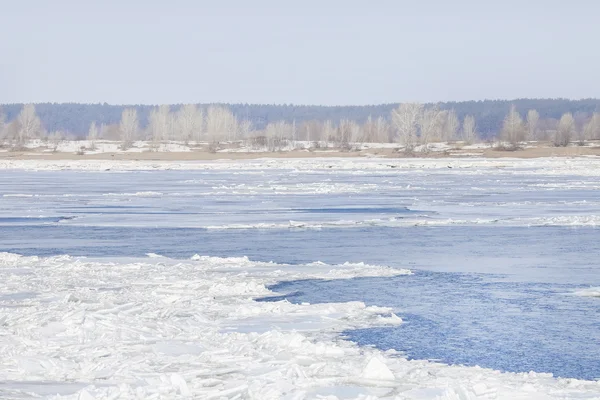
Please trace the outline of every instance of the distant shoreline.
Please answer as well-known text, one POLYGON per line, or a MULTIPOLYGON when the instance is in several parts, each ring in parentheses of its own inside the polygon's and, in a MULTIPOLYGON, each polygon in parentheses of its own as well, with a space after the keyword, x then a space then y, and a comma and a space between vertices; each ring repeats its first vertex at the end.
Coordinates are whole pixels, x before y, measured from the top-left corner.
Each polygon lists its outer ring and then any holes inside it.
POLYGON ((100 160, 149 161, 196 161, 229 160, 278 159, 323 158, 380 158, 384 159, 453 158, 517 158, 521 159, 559 157, 581 157, 600 156, 600 146, 581 146, 559 147, 541 146, 521 149, 513 151, 506 151, 488 148, 474 150, 468 149, 456 149, 444 151, 417 152, 410 154, 388 148, 376 148, 357 151, 343 151, 335 150, 319 151, 295 150, 275 152, 217 152, 213 153, 205 151, 173 151, 155 152, 151 151, 129 152, 116 151, 78 154, 74 152, 57 152, 33 150, 18 151, 0 150, 0 160, 100 160))

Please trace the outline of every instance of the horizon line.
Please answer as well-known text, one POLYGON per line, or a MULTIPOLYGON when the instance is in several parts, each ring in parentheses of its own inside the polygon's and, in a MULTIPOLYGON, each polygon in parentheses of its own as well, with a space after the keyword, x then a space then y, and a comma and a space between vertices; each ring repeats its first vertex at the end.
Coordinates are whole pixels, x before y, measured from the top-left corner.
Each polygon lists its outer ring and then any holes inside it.
POLYGON ((551 100, 580 101, 591 100, 600 101, 600 97, 592 97, 572 98, 562 97, 550 98, 522 97, 513 99, 497 98, 489 98, 474 100, 457 100, 421 102, 417 101, 411 101, 384 103, 360 104, 339 104, 335 105, 315 104, 289 103, 260 103, 238 102, 201 102, 167 103, 118 103, 96 102, 54 102, 50 101, 30 102, 22 102, 0 103, 0 106, 9 106, 29 104, 38 105, 94 105, 124 107, 140 106, 147 107, 156 107, 162 105, 178 106, 187 104, 204 105, 222 105, 261 106, 285 106, 308 107, 327 107, 331 108, 354 107, 376 107, 401 104, 406 103, 433 104, 462 103, 494 101, 503 102, 513 102, 525 100, 534 100, 538 101, 551 100))

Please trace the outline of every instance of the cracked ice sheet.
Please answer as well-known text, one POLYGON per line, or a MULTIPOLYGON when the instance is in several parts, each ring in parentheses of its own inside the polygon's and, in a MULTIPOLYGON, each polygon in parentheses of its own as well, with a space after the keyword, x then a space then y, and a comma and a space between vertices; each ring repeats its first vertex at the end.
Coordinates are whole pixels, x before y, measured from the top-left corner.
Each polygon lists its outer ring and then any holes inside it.
POLYGON ((556 379, 547 374, 513 374, 472 367, 449 366, 425 361, 407 361, 394 351, 382 352, 372 348, 361 348, 340 338, 338 332, 350 328, 402 323, 390 309, 366 306, 361 302, 297 305, 286 302, 255 302, 254 298, 277 295, 266 287, 280 280, 305 279, 340 279, 364 276, 410 275, 410 271, 363 264, 330 265, 318 262, 302 265, 286 265, 251 261, 246 258, 219 258, 195 256, 185 261, 168 259, 155 254, 143 259, 97 260, 65 256, 41 258, 2 253, 0 259, 0 388, 1 399, 40 398, 83 399, 220 398, 275 399, 343 398, 368 399, 382 398, 411 399, 597 399, 600 395, 600 382, 556 379))

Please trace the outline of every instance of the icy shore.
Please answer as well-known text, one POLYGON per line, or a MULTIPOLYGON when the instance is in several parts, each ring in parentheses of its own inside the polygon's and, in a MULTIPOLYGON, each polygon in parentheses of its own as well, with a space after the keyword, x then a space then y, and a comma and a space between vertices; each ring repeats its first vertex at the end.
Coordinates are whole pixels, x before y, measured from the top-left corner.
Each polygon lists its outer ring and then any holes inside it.
POLYGON ((330 265, 318 262, 301 265, 288 265, 250 261, 246 258, 222 258, 194 256, 187 260, 172 260, 152 253, 145 259, 95 260, 65 256, 42 258, 1 253, 0 261, 0 398, 15 399, 34 396, 60 399, 157 399, 161 398, 242 399, 376 399, 599 399, 600 382, 558 379, 547 374, 525 373, 506 373, 474 367, 449 366, 425 361, 406 361, 400 354, 359 347, 340 338, 339 331, 349 328, 403 323, 390 309, 366 306, 361 302, 295 305, 285 301, 257 303, 256 298, 275 295, 266 286, 282 280, 307 279, 343 279, 361 276, 380 276, 409 275, 410 271, 363 264, 330 265))
POLYGON ((445 169, 460 169, 460 173, 481 175, 492 171, 509 175, 561 175, 600 176, 600 157, 581 157, 571 158, 537 158, 533 159, 489 158, 471 158, 467 159, 447 158, 413 158, 383 159, 361 158, 320 158, 316 159, 304 158, 269 158, 246 160, 228 160, 225 156, 222 160, 198 161, 99 160, 94 159, 76 160, 34 160, 0 159, 0 170, 11 169, 46 171, 64 170, 87 171, 140 171, 163 170, 234 170, 257 171, 275 169, 286 169, 298 172, 306 172, 323 170, 344 171, 352 171, 358 174, 395 170, 415 172, 445 169))

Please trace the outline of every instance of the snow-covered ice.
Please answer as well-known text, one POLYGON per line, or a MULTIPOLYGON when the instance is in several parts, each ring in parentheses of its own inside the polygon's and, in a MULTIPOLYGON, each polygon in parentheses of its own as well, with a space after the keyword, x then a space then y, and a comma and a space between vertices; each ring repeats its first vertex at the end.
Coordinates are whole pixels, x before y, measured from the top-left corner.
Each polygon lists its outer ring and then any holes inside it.
POLYGON ((579 290, 575 292, 575 295, 586 297, 595 297, 600 298, 600 287, 592 287, 580 290, 579 290))
MULTIPOLYGON (((504 159, 294 159, 198 162, 168 162, 95 160, 0 160, 0 227, 5 229, 3 248, 14 247, 39 256, 0 255, 0 398, 133 399, 151 398, 306 399, 600 399, 600 382, 557 378, 541 373, 506 373, 478 367, 451 366, 428 361, 408 360, 398 352, 359 346, 340 337, 345 329, 402 325, 402 314, 389 308, 369 306, 361 302, 296 304, 285 301, 255 301, 281 295, 268 288, 279 281, 311 279, 339 280, 360 277, 388 277, 403 274, 403 279, 414 279, 409 270, 376 262, 305 263, 261 262, 244 257, 210 257, 186 252, 186 259, 174 259, 151 246, 139 250, 144 258, 120 258, 109 253, 119 249, 119 238, 80 237, 77 229, 130 227, 152 229, 175 227, 208 228, 210 234, 254 235, 241 229, 259 229, 290 233, 313 229, 342 232, 341 228, 389 228, 389 236, 404 229, 434 230, 440 227, 518 227, 569 226, 592 235, 600 220, 600 200, 597 195, 600 160, 593 158, 516 160, 504 159), (24 242, 37 226, 74 229, 68 240, 47 235, 42 242, 24 242), (40 256, 67 245, 95 251, 109 257, 40 256)), ((595 282, 592 287, 576 291, 566 298, 595 302, 598 292, 595 282)), ((398 257, 405 266, 419 268, 421 260, 408 258, 401 248, 398 257)), ((462 263, 461 254, 442 255, 462 263)), ((551 268, 539 269, 540 274, 552 274, 551 268)), ((593 270, 578 270, 591 275, 593 270)))
POLYGON ((0 301, 0 398, 12 399, 34 396, 59 399, 136 398, 199 398, 300 399, 304 398, 401 399, 595 399, 600 395, 600 382, 557 379, 547 374, 525 373, 505 373, 474 367, 447 366, 425 361, 408 361, 392 351, 382 352, 372 348, 361 348, 339 338, 338 333, 347 328, 402 323, 388 308, 366 306, 361 302, 297 305, 286 302, 256 302, 254 298, 273 295, 266 285, 282 280, 313 278, 342 279, 359 276, 387 276, 411 272, 378 266, 348 264, 332 265, 318 262, 304 265, 285 265, 252 261, 246 258, 222 258, 195 256, 186 261, 164 258, 97 260, 64 256, 42 258, 3 253, 0 257, 1 291, 7 294, 0 301))

